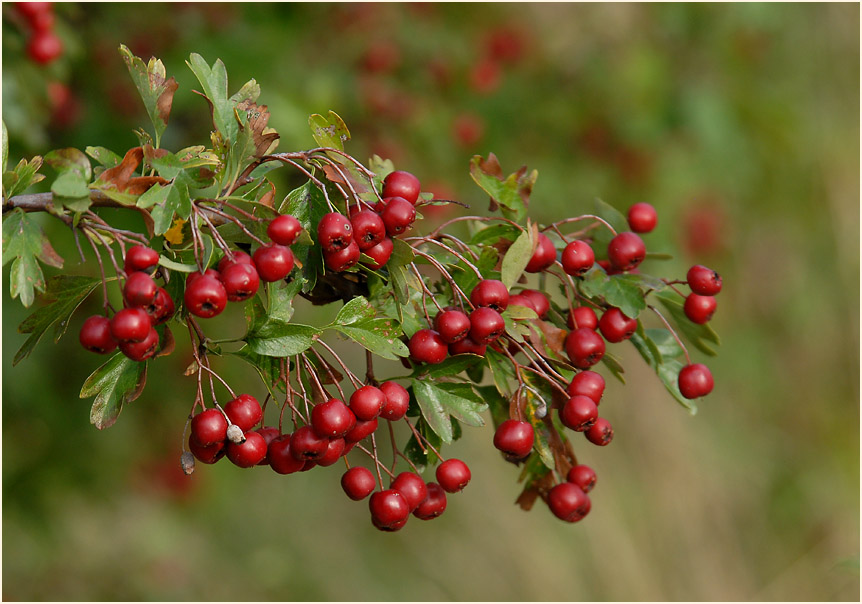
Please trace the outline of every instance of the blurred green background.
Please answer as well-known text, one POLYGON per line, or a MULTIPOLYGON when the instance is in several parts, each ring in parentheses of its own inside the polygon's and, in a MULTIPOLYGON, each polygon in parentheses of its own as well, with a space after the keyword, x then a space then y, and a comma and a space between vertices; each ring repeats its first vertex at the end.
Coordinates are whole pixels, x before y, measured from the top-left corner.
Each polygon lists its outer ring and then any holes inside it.
MULTIPOLYGON (((490 429, 470 429, 448 452, 470 462, 474 480, 435 522, 411 521, 400 533, 384 534, 371 527, 365 502, 351 503, 339 489, 340 466, 284 477, 262 469, 241 471, 227 463, 201 467, 187 480, 178 469, 181 434, 195 386, 180 374, 191 358, 186 346, 151 364, 149 386, 110 429, 100 433, 88 423, 90 401, 77 398, 81 383, 102 360, 80 350, 74 333, 99 302, 91 299, 57 346, 46 339, 31 357, 13 368, 10 360, 25 338, 15 328, 28 313, 8 295, 8 269, 3 272, 3 596, 4 600, 859 600, 859 142, 859 6, 855 4, 56 4, 57 25, 67 52, 49 67, 37 67, 23 53, 27 32, 11 3, 3 3, 3 110, 13 159, 67 146, 103 145, 119 153, 138 143, 131 130, 148 123, 116 48, 124 42, 139 56, 157 55, 181 84, 163 146, 173 149, 208 141, 207 112, 184 61, 192 51, 226 63, 232 92, 253 76, 261 85, 284 151, 310 148, 307 115, 335 109, 352 129, 348 151, 363 160, 375 152, 420 177, 425 189, 484 210, 487 200, 467 175, 470 156, 495 152, 508 174, 524 164, 539 171, 530 213, 543 223, 589 211, 596 196, 623 210, 636 201, 650 201, 659 211, 659 228, 645 238, 649 247, 676 256, 645 271, 680 278, 694 262, 718 269, 725 282, 713 324, 723 339, 718 358, 707 359, 717 384, 694 418, 675 403, 629 344, 612 348, 625 360, 628 384, 609 383, 602 408, 616 430, 613 445, 600 449, 572 440, 581 459, 599 473, 590 515, 575 527, 557 521, 540 502, 530 514, 516 507, 518 471, 492 449, 490 429)), ((68 232, 42 217, 70 273, 83 273, 68 232)), ((226 360, 220 364, 231 382, 257 393, 261 388, 247 368, 226 360)), ((236 334, 242 310, 213 321, 214 329, 236 334)))

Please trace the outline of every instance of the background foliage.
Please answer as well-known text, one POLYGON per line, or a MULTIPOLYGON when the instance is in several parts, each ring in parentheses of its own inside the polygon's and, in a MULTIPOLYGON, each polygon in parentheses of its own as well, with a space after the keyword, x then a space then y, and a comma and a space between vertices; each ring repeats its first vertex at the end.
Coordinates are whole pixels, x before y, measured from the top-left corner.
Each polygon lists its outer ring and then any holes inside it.
MULTIPOLYGON (((399 534, 381 534, 369 524, 365 504, 353 504, 340 491, 337 469, 287 477, 220 466, 200 468, 190 481, 178 469, 180 434, 194 385, 180 376, 189 358, 187 349, 161 360, 159 376, 111 429, 98 433, 88 422, 90 401, 77 399, 81 381, 100 363, 68 336, 55 346, 44 343, 15 370, 10 361, 26 337, 15 330, 26 313, 8 297, 8 270, 3 275, 3 599, 386 600, 653 600, 859 600, 859 5, 711 4, 588 5, 570 4, 57 4, 58 30, 67 45, 64 57, 47 68, 37 68, 22 54, 23 36, 3 3, 3 117, 9 129, 12 160, 64 146, 129 148, 146 116, 116 48, 124 42, 139 56, 157 55, 181 84, 164 145, 177 148, 206 136, 209 127, 202 100, 186 92, 195 85, 183 62, 190 52, 225 61, 234 86, 254 76, 261 85, 284 150, 311 147, 306 116, 334 108, 352 129, 351 154, 361 158, 376 153, 415 173, 431 191, 483 208, 486 200, 468 177, 468 158, 493 151, 510 170, 524 163, 540 171, 530 214, 542 221, 588 211, 596 195, 622 209, 641 199, 656 205, 660 219, 652 246, 676 253, 669 273, 681 275, 695 261, 717 268, 726 281, 713 324, 723 339, 720 357, 710 362, 717 386, 693 418, 675 404, 631 347, 619 346, 630 376, 628 387, 610 381, 604 404, 617 438, 601 455, 581 454, 599 475, 590 516, 577 526, 563 525, 540 506, 527 515, 514 505, 516 471, 491 447, 491 430, 469 430, 450 452, 470 461, 475 479, 434 524, 413 522, 399 534)), ((71 272, 81 274, 67 230, 41 220, 71 272)), ((223 364, 232 383, 258 384, 255 377, 236 364, 223 364)), ((227 312, 217 320, 228 330, 243 318, 227 312)))

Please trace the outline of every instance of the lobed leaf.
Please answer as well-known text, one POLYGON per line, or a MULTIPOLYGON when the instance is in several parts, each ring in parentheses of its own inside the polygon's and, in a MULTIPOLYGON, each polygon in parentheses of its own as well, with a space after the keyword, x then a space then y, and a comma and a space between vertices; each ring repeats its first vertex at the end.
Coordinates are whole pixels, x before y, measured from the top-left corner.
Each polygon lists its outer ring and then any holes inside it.
POLYGON ((350 140, 350 134, 346 125, 340 116, 331 109, 326 116, 318 114, 314 114, 309 117, 309 125, 312 131, 312 136, 319 146, 324 147, 330 147, 340 150, 344 150, 344 143, 350 140))
POLYGON ((302 273, 305 280, 303 292, 307 293, 313 289, 317 282, 318 277, 323 271, 323 261, 320 247, 316 245, 317 241, 317 226, 321 219, 329 210, 322 192, 310 180, 301 186, 289 192, 278 208, 279 213, 293 215, 300 223, 305 231, 310 235, 314 245, 307 245, 293 244, 292 249, 296 258, 302 265, 302 273))
POLYGON ((81 389, 79 397, 84 398, 95 397, 90 416, 91 423, 100 430, 110 427, 115 423, 124 405, 138 398, 142 392, 146 382, 146 373, 147 363, 133 361, 121 353, 117 353, 88 377, 81 389))
POLYGON ((148 63, 144 64, 143 60, 134 55, 125 45, 121 45, 119 50, 128 69, 132 79, 143 101, 144 105, 154 127, 157 141, 166 129, 168 123, 174 94, 179 87, 174 77, 166 78, 166 70, 161 60, 151 58, 148 63))
POLYGON ((378 356, 392 360, 397 360, 401 357, 409 357, 409 350, 400 337, 402 332, 393 319, 383 318, 376 318, 361 321, 347 325, 333 325, 332 328, 347 336, 378 356))
POLYGON ((472 158, 470 165, 470 174, 475 183, 488 194, 492 201, 492 207, 500 205, 502 213, 505 217, 520 223, 526 218, 530 194, 538 176, 538 172, 534 170, 528 174, 526 166, 504 178, 502 169, 496 156, 492 152, 487 159, 477 155, 472 158))
POLYGON ((413 379, 410 384, 423 417, 428 423, 432 430, 447 444, 452 442, 454 434, 450 415, 462 422, 472 426, 483 426, 485 421, 480 414, 487 410, 488 406, 473 389, 470 384, 446 383, 436 383, 417 379, 413 379))

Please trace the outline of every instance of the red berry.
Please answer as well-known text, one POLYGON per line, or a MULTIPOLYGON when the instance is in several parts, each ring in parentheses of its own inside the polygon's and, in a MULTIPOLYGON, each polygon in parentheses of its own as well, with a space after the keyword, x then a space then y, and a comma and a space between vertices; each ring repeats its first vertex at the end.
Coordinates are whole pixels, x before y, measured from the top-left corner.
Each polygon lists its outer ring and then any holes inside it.
POLYGON ((557 253, 556 249, 552 241, 543 233, 539 233, 536 249, 526 267, 525 271, 531 273, 536 273, 544 271, 552 265, 556 261, 557 253))
POLYGON ((221 313, 227 305, 227 293, 220 279, 205 274, 187 280, 184 298, 185 305, 191 314, 204 318, 211 318, 221 313))
POLYGON ((463 312, 459 310, 445 310, 436 316, 434 326, 437 331, 445 343, 450 344, 457 342, 467 337, 469 333, 471 325, 469 317, 463 312))
POLYGON ((191 420, 190 431, 191 438, 199 445, 206 447, 225 440, 228 426, 228 423, 222 412, 215 408, 210 408, 195 415, 191 420))
POLYGON ((354 466, 347 470, 341 477, 341 485, 344 491, 351 500, 358 501, 365 498, 374 491, 376 484, 374 477, 371 471, 364 467, 360 466, 354 466))
POLYGON ((630 338, 635 332, 637 328, 637 320, 627 317, 619 308, 613 307, 604 312, 599 322, 599 329, 604 337, 608 342, 615 343, 621 342, 630 338))
POLYGON ((262 419, 263 413, 260 405, 255 397, 247 394, 241 394, 237 397, 224 405, 224 411, 232 423, 237 425, 244 433, 250 430, 262 419))
POLYGON ((448 346, 450 355, 465 354, 467 353, 482 356, 485 356, 487 344, 478 344, 475 342, 469 336, 448 346))
POLYGON ((459 459, 452 458, 443 462, 437 467, 435 475, 439 484, 446 492, 453 493, 461 491, 469 482, 471 478, 471 473, 468 465, 459 459))
POLYGON ((139 342, 120 342, 118 346, 122 353, 129 358, 138 362, 146 360, 153 357, 158 350, 159 342, 159 336, 155 329, 151 327, 147 335, 143 341, 139 342))
POLYGON ((275 243, 271 245, 258 248, 254 253, 253 258, 253 262, 260 279, 266 282, 272 282, 279 281, 287 277, 294 268, 294 256, 290 248, 275 243))
POLYGON ((152 278, 146 273, 141 271, 137 271, 129 274, 123 289, 123 296, 130 306, 146 307, 154 301, 158 290, 158 286, 152 278))
POLYGON ((293 245, 302 229, 300 222, 294 216, 287 214, 277 216, 271 221, 267 227, 267 234, 271 241, 277 244, 285 246, 293 245))
POLYGON ((429 520, 438 517, 445 511, 447 504, 446 492, 439 484, 432 482, 426 484, 427 496, 413 511, 413 515, 418 518, 424 520, 429 520))
POLYGON ((387 235, 394 237, 401 234, 410 228, 416 218, 416 212, 412 203, 401 197, 388 197, 384 199, 385 205, 381 212, 381 217, 384 223, 387 235))
POLYGON ((588 328, 594 330, 598 329, 598 319, 594 310, 590 307, 583 306, 579 307, 570 308, 567 320, 567 325, 571 331, 579 328, 588 328))
POLYGON ((420 182, 417 177, 410 173, 405 171, 394 171, 387 175, 383 180, 382 197, 399 197, 403 198, 412 204, 417 202, 420 192, 420 182))
POLYGON ((569 482, 565 482, 554 486, 548 493, 548 505, 553 514, 558 518, 567 522, 576 522, 580 520, 588 514, 591 507, 591 503, 589 498, 581 488, 574 484, 569 482))
POLYGON ((342 272, 347 270, 353 266, 359 261, 361 253, 358 246, 355 241, 351 241, 346 247, 332 252, 328 252, 324 251, 324 262, 329 269, 335 272, 342 272))
POLYGON ((239 467, 247 468, 255 466, 267 456, 267 445, 263 436, 257 432, 249 431, 244 434, 245 440, 240 444, 228 441, 227 446, 227 456, 230 461, 239 467))
POLYGON ((584 432, 595 423, 598 417, 598 411, 596 403, 590 398, 582 395, 575 395, 568 399, 561 409, 559 414, 561 422, 567 427, 578 432, 584 432))
POLYGON ((315 432, 319 437, 333 439, 342 437, 356 426, 356 416, 342 401, 333 398, 323 403, 318 404, 312 409, 311 424, 315 432))
POLYGON ((267 447, 267 452, 264 458, 256 465, 270 465, 268 454, 269 446, 274 439, 281 435, 280 430, 276 427, 264 427, 254 430, 263 437, 267 447))
POLYGON ((601 446, 604 446, 608 444, 612 441, 614 434, 611 424, 607 419, 599 417, 591 427, 587 430, 584 433, 587 439, 594 444, 601 446))
POLYGON ((53 8, 53 2, 15 2, 14 5, 16 10, 24 17, 29 20, 32 20, 40 15, 52 12, 53 8))
POLYGON ((501 423, 496 430, 493 441, 495 447, 506 454, 518 459, 525 457, 531 452, 534 442, 534 430, 532 425, 528 422, 509 419, 501 423))
POLYGON ((490 279, 486 279, 479 282, 473 289, 470 295, 470 300, 472 304, 478 307, 489 307, 501 313, 507 308, 509 301, 509 294, 508 289, 502 281, 490 279))
POLYGON ((715 296, 721 291, 722 285, 722 278, 718 273, 702 265, 695 265, 690 268, 687 274, 687 282, 693 293, 705 296, 715 296))
POLYGON ((145 271, 157 265, 159 260, 159 253, 148 247, 141 245, 135 245, 128 249, 124 262, 124 270, 128 273, 138 271, 145 271))
POLYGON ((305 464, 304 460, 295 458, 291 453, 290 446, 292 434, 285 434, 277 437, 270 442, 267 451, 267 456, 271 468, 276 472, 280 474, 290 474, 302 470, 305 464))
POLYGON ((399 492, 393 489, 378 491, 372 494, 369 500, 369 507, 373 525, 380 530, 390 532, 400 530, 406 523, 410 513, 410 509, 407 502, 399 492))
POLYGON ((561 255, 561 263, 564 270, 567 274, 574 276, 582 276, 592 267, 595 261, 595 256, 591 247, 585 242, 581 240, 576 240, 569 243, 564 249, 561 255))
POLYGON ((710 321, 717 307, 717 302, 713 296, 705 296, 692 293, 686 297, 683 307, 684 312, 688 319, 697 324, 704 324, 710 321))
POLYGON ((318 240, 324 252, 334 252, 346 248, 353 240, 353 228, 349 219, 345 216, 336 212, 332 212, 324 215, 320 221, 317 228, 318 240))
POLYGON ((416 473, 406 471, 397 475, 391 483, 390 488, 399 492, 405 499, 411 512, 424 500, 427 495, 427 488, 423 479, 416 473))
POLYGON ((567 481, 574 484, 583 490, 584 493, 588 493, 594 488, 597 479, 595 471, 591 467, 584 465, 574 465, 569 471, 567 475, 567 481))
POLYGON ((550 309, 550 303, 546 295, 537 290, 528 289, 522 291, 521 295, 527 298, 533 302, 533 305, 540 319, 545 319, 550 309))
POLYGON ((538 314, 535 306, 532 300, 522 294, 510 295, 508 305, 511 306, 519 306, 531 309, 538 314))
POLYGON ((173 300, 164 288, 159 287, 156 294, 155 298, 152 303, 145 307, 145 310, 150 317, 153 325, 160 325, 166 322, 173 316, 175 309, 173 300))
POLYGON ((569 333, 565 340, 565 348, 570 360, 574 366, 580 369, 587 369, 599 362, 604 355, 605 351, 605 343, 602 337, 594 330, 587 328, 579 328, 569 333))
POLYGON ((681 370, 678 379, 678 383, 681 394, 688 399, 698 398, 707 395, 712 391, 714 384, 713 378, 708 367, 700 363, 696 363, 684 366, 681 370))
POLYGON ((291 454, 297 459, 301 459, 307 461, 316 461, 322 457, 326 453, 329 443, 329 439, 319 437, 310 425, 299 427, 292 435, 290 444, 291 454))
POLYGON ((607 256, 612 268, 622 271, 629 271, 635 268, 644 260, 646 253, 645 245, 642 239, 636 234, 632 232, 623 232, 614 237, 608 245, 607 256))
POLYGON ((110 321, 107 317, 99 315, 95 315, 86 319, 83 324, 79 333, 79 340, 82 346, 86 349, 99 354, 105 354, 114 350, 117 346, 117 342, 111 334, 110 321))
POLYGON ((390 381, 382 383, 379 387, 380 391, 384 394, 385 402, 379 416, 390 421, 396 421, 404 417, 409 407, 409 394, 405 388, 396 382, 390 381))
POLYGON ((232 256, 227 254, 221 258, 217 266, 217 272, 221 273, 229 266, 233 264, 253 264, 253 260, 250 255, 240 250, 232 250, 232 256))
POLYGON ((221 272, 221 278, 228 300, 234 302, 247 300, 255 295, 259 289, 260 279, 257 270, 253 264, 247 263, 239 263, 235 262, 227 265, 221 272))
POLYGON ((220 274, 216 269, 209 268, 203 273, 196 271, 189 274, 186 279, 186 288, 192 283, 199 278, 203 276, 211 277, 220 280, 220 274))
POLYGON ((329 439, 325 452, 320 458, 316 460, 317 465, 323 467, 327 467, 336 463, 346 450, 346 441, 342 438, 336 438, 334 439, 329 439))
POLYGON ((479 307, 471 313, 469 318, 471 323, 470 338, 477 344, 488 344, 496 340, 505 333, 505 323, 500 313, 493 309, 488 307, 479 307))
POLYGON ((353 227, 353 238, 361 252, 375 246, 381 242, 386 235, 386 228, 381 216, 372 210, 362 210, 351 216, 351 223, 353 227))
POLYGON ((605 388, 605 382, 601 375, 593 371, 585 370, 575 375, 566 390, 570 396, 580 395, 590 397, 598 406, 605 388))
POLYGON ((220 441, 208 446, 203 446, 197 443, 190 435, 188 445, 190 452, 194 455, 197 460, 207 464, 213 464, 220 460, 227 452, 225 441, 220 441))
POLYGON ((60 38, 51 30, 35 31, 27 43, 27 52, 29 57, 37 63, 44 65, 50 63, 60 56, 63 52, 63 44, 60 38))
POLYGON ((370 420, 361 420, 357 419, 356 426, 344 436, 346 443, 355 443, 361 441, 373 433, 378 428, 378 418, 376 417, 370 420))
POLYGON ((392 239, 386 236, 381 242, 363 252, 373 260, 373 262, 365 264, 373 270, 378 270, 388 262, 392 254, 394 247, 392 239))
POLYGON ((110 329, 112 337, 119 343, 128 342, 141 342, 147 338, 151 329, 151 321, 149 316, 144 309, 137 307, 132 307, 119 310, 110 321, 110 329))
POLYGON ((386 400, 384 393, 378 388, 370 385, 366 385, 355 391, 351 396, 349 402, 349 409, 357 420, 368 421, 377 418, 381 412, 385 404, 386 400))
POLYGON ((649 233, 657 226, 657 213, 654 207, 650 204, 644 202, 640 202, 631 206, 628 211, 627 218, 629 226, 634 233, 649 233))
POLYGON ((408 347, 411 359, 420 363, 438 364, 444 361, 448 353, 448 347, 438 332, 430 329, 421 329, 414 334, 410 339, 408 343, 408 347))

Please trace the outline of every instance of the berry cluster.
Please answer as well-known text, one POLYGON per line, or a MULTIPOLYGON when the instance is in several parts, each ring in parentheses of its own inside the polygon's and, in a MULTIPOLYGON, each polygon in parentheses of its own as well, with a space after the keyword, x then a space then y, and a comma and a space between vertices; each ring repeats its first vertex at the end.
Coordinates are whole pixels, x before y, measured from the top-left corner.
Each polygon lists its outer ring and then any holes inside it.
POLYGON ((52 2, 16 2, 15 6, 18 12, 26 21, 29 28, 29 37, 26 48, 27 53, 31 60, 42 65, 47 65, 62 55, 64 47, 62 41, 54 31, 55 18, 52 2))

